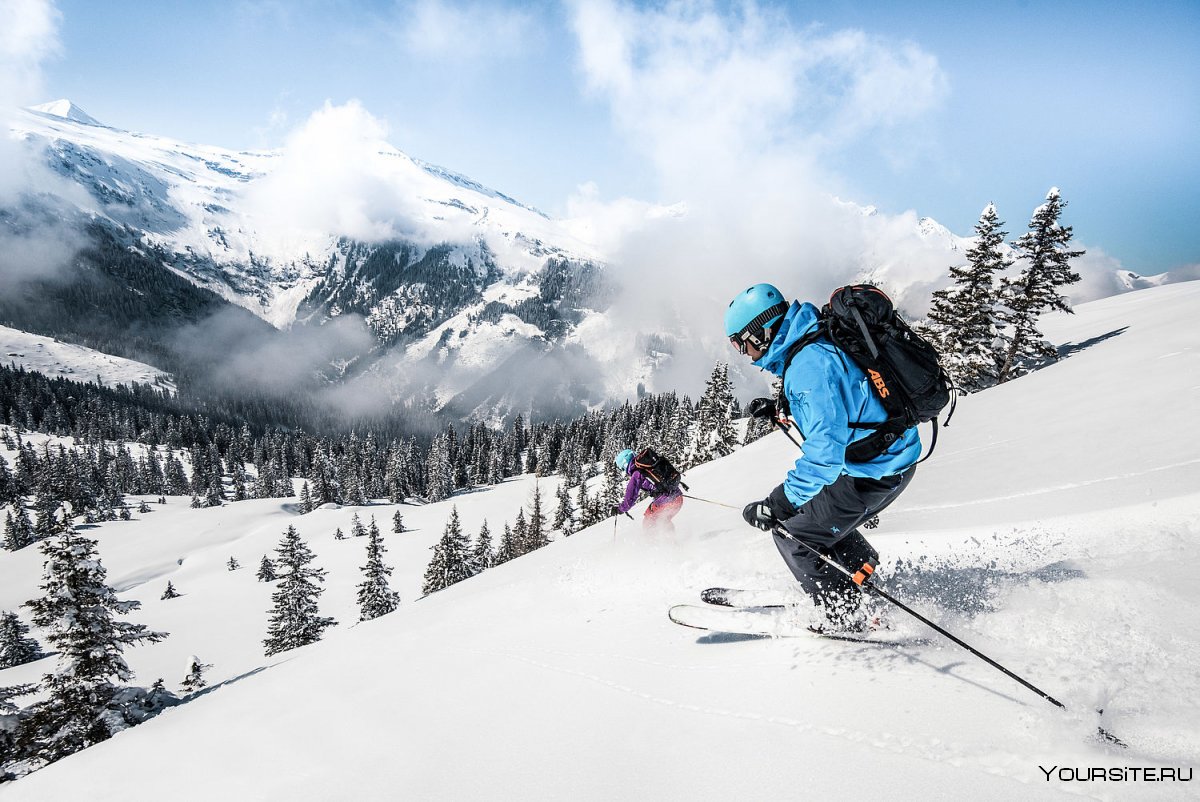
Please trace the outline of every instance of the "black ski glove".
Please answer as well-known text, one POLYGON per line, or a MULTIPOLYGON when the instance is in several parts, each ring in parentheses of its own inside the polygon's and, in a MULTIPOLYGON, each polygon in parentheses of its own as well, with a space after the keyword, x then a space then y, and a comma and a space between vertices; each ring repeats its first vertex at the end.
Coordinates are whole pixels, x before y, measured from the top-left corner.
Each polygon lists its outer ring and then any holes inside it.
POLYGON ((768 398, 755 398, 749 404, 747 408, 750 415, 755 418, 773 420, 777 417, 777 408, 775 400, 768 398))
POLYGON ((619 505, 612 505, 610 509, 610 516, 616 516, 621 514, 619 505))
POLYGON ((758 528, 764 531, 771 531, 778 522, 771 513, 770 509, 765 501, 757 501, 749 504, 743 509, 743 517, 749 524, 758 528))
POLYGON ((777 525, 782 523, 798 514, 798 510, 786 496, 783 484, 775 488, 767 498, 762 501, 752 503, 746 506, 743 511, 743 517, 750 524, 765 531, 770 531, 777 525))

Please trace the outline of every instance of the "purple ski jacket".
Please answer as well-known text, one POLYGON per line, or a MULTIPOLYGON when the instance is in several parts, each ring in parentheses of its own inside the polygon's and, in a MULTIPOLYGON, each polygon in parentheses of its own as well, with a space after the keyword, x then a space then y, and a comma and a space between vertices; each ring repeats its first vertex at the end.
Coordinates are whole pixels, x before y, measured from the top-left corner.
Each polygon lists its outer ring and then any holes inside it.
MULTIPOLYGON (((636 504, 640 490, 652 494, 655 488, 653 481, 631 466, 629 470, 629 477, 623 501, 618 507, 620 513, 625 514, 636 504)), ((663 502, 671 500, 682 495, 682 491, 677 485, 670 493, 655 497, 655 502, 663 502)))

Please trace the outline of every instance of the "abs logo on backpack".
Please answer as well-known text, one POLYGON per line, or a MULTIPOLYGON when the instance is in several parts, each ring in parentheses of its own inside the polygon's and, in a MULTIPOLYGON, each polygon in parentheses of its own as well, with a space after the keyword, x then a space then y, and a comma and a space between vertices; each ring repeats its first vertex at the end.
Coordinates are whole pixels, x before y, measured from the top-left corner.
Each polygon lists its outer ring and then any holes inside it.
POLYGON ((890 394, 883 376, 877 371, 873 369, 869 369, 869 375, 872 382, 876 388, 881 398, 888 398, 890 394))

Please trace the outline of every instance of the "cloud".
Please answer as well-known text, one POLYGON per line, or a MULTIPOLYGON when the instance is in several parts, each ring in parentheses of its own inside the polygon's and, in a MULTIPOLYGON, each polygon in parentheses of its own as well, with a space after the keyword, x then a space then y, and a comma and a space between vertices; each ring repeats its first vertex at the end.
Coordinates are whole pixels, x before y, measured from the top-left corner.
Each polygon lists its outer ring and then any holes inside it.
POLYGON ((182 328, 173 335, 173 346, 189 363, 205 371, 207 385, 221 391, 235 394, 252 391, 259 393, 283 395, 310 391, 317 387, 321 376, 328 376, 331 366, 368 352, 375 342, 362 319, 354 315, 340 316, 320 326, 295 326, 285 331, 274 330, 240 308, 226 307, 200 322, 182 328))
POLYGON ((426 243, 446 237, 445 229, 437 236, 423 224, 425 214, 418 191, 423 172, 406 156, 386 142, 387 124, 369 113, 356 99, 339 106, 328 102, 288 136, 269 173, 246 188, 247 206, 257 232, 269 243, 321 240, 338 235, 368 242, 404 238, 426 243))
POLYGON ((858 32, 795 27, 781 9, 749 2, 728 6, 707 2, 675 2, 651 8, 615 0, 577 0, 572 6, 572 26, 578 43, 580 71, 588 89, 608 104, 615 126, 647 160, 663 204, 643 204, 623 198, 603 200, 595 187, 585 187, 571 202, 571 209, 587 209, 611 247, 608 261, 629 291, 615 309, 612 336, 626 344, 627 352, 613 363, 627 365, 638 358, 636 336, 647 319, 681 339, 670 373, 658 372, 652 389, 698 388, 715 359, 733 356, 720 328, 724 308, 735 293, 756 282, 769 281, 798 298, 821 298, 833 287, 868 272, 919 273, 910 262, 938 258, 937 269, 945 268, 945 251, 922 239, 913 214, 889 218, 837 200, 844 181, 827 167, 831 157, 878 146, 879 136, 896 137, 921 123, 947 96, 948 82, 935 57, 915 45, 858 32))
POLYGON ((0 291, 11 291, 27 280, 55 278, 77 251, 82 239, 64 220, 71 205, 53 199, 54 194, 86 207, 90 206, 85 193, 47 168, 40 150, 9 133, 18 108, 45 100, 41 64, 62 52, 57 32, 61 15, 53 3, 45 0, 8 0, 0 5, 0 207, 12 211, 0 223, 0 291))
POLYGON ((54 4, 45 0, 6 0, 0 7, 0 104, 5 115, 13 108, 38 102, 42 87, 41 65, 44 60, 59 53, 61 49, 58 37, 58 26, 61 16, 54 4))

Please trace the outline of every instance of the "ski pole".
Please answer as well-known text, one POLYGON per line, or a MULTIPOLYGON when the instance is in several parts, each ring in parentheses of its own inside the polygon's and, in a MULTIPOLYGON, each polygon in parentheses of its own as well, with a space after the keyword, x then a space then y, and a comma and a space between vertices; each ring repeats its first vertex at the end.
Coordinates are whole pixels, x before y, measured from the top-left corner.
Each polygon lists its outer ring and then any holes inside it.
MULTIPOLYGON (((1067 710, 1066 706, 1058 700, 906 605, 870 582, 875 568, 869 563, 864 563, 861 569, 853 573, 838 562, 802 540, 793 536, 780 526, 772 527, 772 532, 802 545, 828 565, 851 579, 859 590, 865 594, 874 594, 886 600, 1008 676, 1060 709, 1067 710)), ((1098 733, 1106 741, 1125 748, 1125 743, 1102 727, 1098 727, 1098 733)))
POLYGON ((752 418, 768 418, 776 428, 780 429, 799 448, 803 448, 799 441, 790 433, 791 426, 779 418, 776 402, 768 398, 757 398, 750 402, 748 410, 752 418))
POLYGON ((723 507, 730 509, 740 510, 740 507, 695 496, 684 493, 683 496, 690 499, 723 507))

